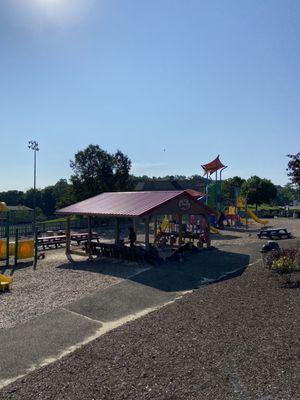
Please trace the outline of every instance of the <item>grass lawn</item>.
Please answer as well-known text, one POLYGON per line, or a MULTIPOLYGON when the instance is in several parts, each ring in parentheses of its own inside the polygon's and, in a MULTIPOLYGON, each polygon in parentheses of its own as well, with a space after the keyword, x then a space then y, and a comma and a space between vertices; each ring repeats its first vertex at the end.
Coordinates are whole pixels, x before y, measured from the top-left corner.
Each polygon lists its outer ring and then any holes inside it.
MULTIPOLYGON (((65 222, 66 220, 66 218, 64 217, 58 217, 60 218, 55 218, 53 219, 40 221, 40 223, 54 223, 65 222)), ((69 219, 74 220, 78 219, 77 218, 76 216, 73 216, 69 219)))

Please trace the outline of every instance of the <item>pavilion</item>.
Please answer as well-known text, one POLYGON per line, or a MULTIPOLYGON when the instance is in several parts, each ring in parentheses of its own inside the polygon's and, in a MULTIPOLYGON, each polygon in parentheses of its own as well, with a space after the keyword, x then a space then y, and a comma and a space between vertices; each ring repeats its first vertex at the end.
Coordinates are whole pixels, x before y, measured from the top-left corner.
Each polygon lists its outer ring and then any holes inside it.
POLYGON ((154 235, 156 235, 158 216, 169 214, 177 215, 179 223, 179 243, 182 243, 182 215, 200 215, 204 217, 206 222, 207 243, 207 247, 210 247, 210 220, 209 216, 215 212, 198 199, 202 194, 192 190, 175 190, 173 191, 157 191, 135 192, 107 192, 82 201, 61 209, 56 213, 67 216, 66 233, 66 253, 69 259, 70 254, 79 254, 78 251, 71 251, 70 245, 71 241, 70 222, 71 215, 78 215, 88 217, 88 244, 87 248, 91 250, 92 232, 92 218, 95 217, 114 219, 115 223, 115 244, 119 243, 119 224, 121 218, 132 218, 134 227, 137 221, 143 221, 145 228, 145 247, 149 250, 150 222, 154 222, 154 235))

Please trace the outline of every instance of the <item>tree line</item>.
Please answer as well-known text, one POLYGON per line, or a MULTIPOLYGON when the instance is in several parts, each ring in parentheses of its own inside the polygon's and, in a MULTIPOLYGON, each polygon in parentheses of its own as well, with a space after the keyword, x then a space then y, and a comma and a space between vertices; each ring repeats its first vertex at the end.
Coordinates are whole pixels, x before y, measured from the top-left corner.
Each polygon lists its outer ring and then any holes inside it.
MULTIPOLYGON (((55 184, 36 191, 36 203, 38 210, 38 215, 40 219, 52 217, 56 210, 76 202, 107 191, 133 191, 138 181, 169 179, 189 179, 193 181, 201 178, 200 174, 187 177, 182 175, 158 177, 140 176, 135 176, 130 173, 132 163, 128 156, 119 150, 115 153, 110 153, 104 150, 97 145, 90 145, 85 149, 77 152, 70 164, 72 174, 69 182, 65 179, 61 179, 55 184)), ((248 199, 248 203, 257 205, 268 203, 278 206, 289 204, 298 197, 300 184, 299 172, 300 158, 300 153, 289 155, 289 162, 287 168, 287 172, 291 182, 284 186, 275 186, 270 180, 253 176, 246 180, 237 176, 222 181, 222 198, 234 200, 236 188, 248 199)), ((30 189, 26 191, 11 190, 0 193, 0 201, 4 201, 9 205, 23 205, 33 208, 34 189, 30 189)))

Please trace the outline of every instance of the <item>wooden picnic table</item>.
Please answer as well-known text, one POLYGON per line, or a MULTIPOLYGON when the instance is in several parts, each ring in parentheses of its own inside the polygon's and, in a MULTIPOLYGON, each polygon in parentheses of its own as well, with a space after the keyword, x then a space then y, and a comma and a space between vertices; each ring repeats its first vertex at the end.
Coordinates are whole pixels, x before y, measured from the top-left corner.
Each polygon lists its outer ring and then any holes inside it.
MULTIPOLYGON (((76 241, 79 246, 81 242, 84 242, 88 240, 88 233, 74 233, 76 234, 71 234, 71 241, 76 241)), ((99 235, 95 232, 93 232, 91 236, 92 239, 96 239, 98 243, 99 241, 99 235)))
POLYGON ((43 249, 44 250, 53 246, 56 248, 61 247, 63 243, 64 245, 66 242, 66 236, 64 235, 58 235, 54 236, 50 236, 42 237, 38 237, 37 242, 38 240, 38 246, 41 246, 43 249))
MULTIPOLYGON (((65 234, 63 235, 48 236, 42 237, 38 237, 38 246, 40 246, 45 250, 47 246, 47 248, 53 247, 57 248, 62 246, 62 245, 66 244, 66 236, 65 234)), ((79 246, 82 242, 84 242, 88 240, 88 233, 74 233, 72 234, 71 235, 71 241, 75 241, 79 246)), ((98 243, 99 241, 99 235, 93 231, 92 235, 92 239, 96 239, 98 243)))

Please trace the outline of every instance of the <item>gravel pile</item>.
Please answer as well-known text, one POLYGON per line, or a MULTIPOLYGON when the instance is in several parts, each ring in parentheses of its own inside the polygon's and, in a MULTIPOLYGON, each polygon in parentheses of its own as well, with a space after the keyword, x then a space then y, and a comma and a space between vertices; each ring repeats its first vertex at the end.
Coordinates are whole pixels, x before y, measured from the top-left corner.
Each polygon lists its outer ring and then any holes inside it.
MULTIPOLYGON (((9 328, 56 309, 85 296, 96 290, 102 289, 118 282, 138 270, 136 265, 129 265, 129 263, 118 263, 108 260, 104 260, 96 262, 78 262, 75 267, 68 263, 63 249, 59 250, 47 251, 45 260, 38 262, 37 270, 33 270, 32 264, 23 268, 17 268, 13 275, 14 281, 11 292, 0 293, 0 328, 9 328)), ((9 270, 5 272, 9 276, 9 270)))
POLYGON ((148 399, 191 400, 196 399, 295 400, 300 399, 299 350, 300 325, 299 316, 299 289, 280 288, 277 279, 258 264, 249 267, 240 277, 203 287, 170 305, 143 318, 127 324, 101 337, 61 360, 35 372, 9 386, 0 393, 0 399, 87 400, 100 399, 148 399))

